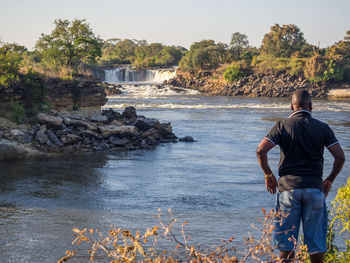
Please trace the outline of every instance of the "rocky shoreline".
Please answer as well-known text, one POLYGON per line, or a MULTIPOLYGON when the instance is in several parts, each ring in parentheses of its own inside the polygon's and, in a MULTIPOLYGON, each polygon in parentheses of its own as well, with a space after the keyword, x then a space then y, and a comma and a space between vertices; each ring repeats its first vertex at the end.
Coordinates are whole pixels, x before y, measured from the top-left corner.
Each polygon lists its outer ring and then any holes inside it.
POLYGON ((270 72, 265 74, 261 73, 257 74, 253 73, 244 77, 236 83, 226 83, 219 74, 209 71, 196 73, 177 71, 176 77, 165 82, 165 84, 171 85, 179 87, 197 90, 202 93, 208 95, 238 96, 255 97, 290 97, 294 90, 301 87, 306 88, 314 98, 327 98, 330 90, 335 89, 349 89, 350 85, 347 83, 327 83, 315 84, 311 83, 307 80, 300 77, 294 76, 281 72, 270 72))
MULTIPOLYGON (((51 114, 39 113, 37 117, 37 124, 31 125, 7 125, 1 125, 0 130, 0 161, 17 160, 22 160, 36 158, 40 158, 71 153, 76 153, 93 152, 111 150, 123 150, 152 149, 161 143, 177 142, 178 138, 172 131, 171 123, 161 123, 156 119, 145 117, 137 114, 134 107, 127 107, 122 114, 111 109, 105 110, 100 115, 92 115, 91 117, 69 116, 56 112, 51 114)), ((191 141, 191 138, 185 137, 180 141, 191 141)), ((5 124, 5 119, 1 119, 2 123, 5 124)))

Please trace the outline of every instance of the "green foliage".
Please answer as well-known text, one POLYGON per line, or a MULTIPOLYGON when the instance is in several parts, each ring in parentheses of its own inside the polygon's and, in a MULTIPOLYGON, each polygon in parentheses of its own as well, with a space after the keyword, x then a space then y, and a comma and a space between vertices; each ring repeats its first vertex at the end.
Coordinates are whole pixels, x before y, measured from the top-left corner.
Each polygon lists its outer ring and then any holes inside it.
POLYGON ((347 183, 338 189, 337 195, 332 202, 332 213, 334 216, 329 225, 327 243, 327 252, 325 256, 325 263, 345 263, 350 262, 350 242, 349 238, 346 238, 350 236, 350 179, 349 177, 347 183), (339 228, 340 232, 346 235, 345 242, 346 249, 343 251, 339 251, 339 249, 333 244, 335 235, 335 228, 339 228))
POLYGON ((304 74, 304 70, 306 62, 306 59, 304 58, 292 57, 289 62, 288 64, 289 68, 288 70, 289 74, 299 76, 303 76, 304 74))
POLYGON ((227 60, 227 45, 220 43, 216 44, 214 40, 202 40, 204 41, 196 42, 191 45, 190 49, 181 60, 179 65, 181 69, 185 71, 198 70, 210 70, 218 68, 221 63, 225 63, 227 60))
POLYGON ((23 76, 23 81, 25 89, 24 92, 24 104, 27 115, 30 118, 34 116, 39 112, 43 111, 47 111, 49 109, 49 105, 46 103, 45 98, 47 92, 47 88, 44 82, 39 73, 32 71, 32 69, 28 69, 30 70, 23 76))
POLYGON ((339 55, 349 62, 350 58, 350 41, 340 41, 329 48, 326 50, 327 56, 334 56, 339 55))
POLYGON ((24 107, 20 103, 16 102, 12 102, 9 106, 10 114, 12 122, 13 121, 18 122, 16 123, 20 123, 24 121, 25 121, 26 117, 26 111, 24 107))
POLYGON ((343 80, 346 81, 350 82, 350 65, 346 65, 345 69, 344 70, 343 80))
POLYGON ((144 40, 139 41, 135 40, 126 39, 122 40, 118 39, 112 39, 106 41, 104 45, 102 56, 98 61, 99 65, 104 66, 111 66, 121 64, 130 64, 140 68, 154 67, 159 66, 170 66, 177 65, 183 55, 185 49, 181 47, 168 46, 157 43, 153 43, 149 44, 144 40))
POLYGON ((312 82, 314 83, 331 80, 331 79, 336 80, 342 80, 345 72, 345 67, 343 57, 339 55, 331 56, 324 57, 319 55, 315 55, 315 56, 307 60, 306 65, 304 72, 306 77, 312 82))
POLYGON ((332 213, 333 213, 335 217, 334 218, 337 222, 338 220, 338 225, 341 229, 341 232, 345 232, 349 234, 350 234, 350 178, 348 178, 347 183, 340 188, 338 190, 337 195, 333 202, 332 203, 333 209, 332 213))
POLYGON ((81 94, 80 92, 79 83, 81 82, 77 81, 74 81, 72 84, 71 88, 71 92, 73 95, 73 101, 74 103, 72 107, 72 110, 78 110, 79 108, 79 102, 81 94))
POLYGON ((232 59, 235 61, 239 60, 245 48, 247 48, 249 44, 248 37, 244 34, 242 34, 238 32, 237 32, 233 34, 232 34, 229 51, 232 59))
POLYGON ((15 44, 4 44, 0 43, 0 86, 7 88, 12 84, 19 80, 20 75, 19 70, 22 64, 22 54, 26 51, 25 47, 15 44))
POLYGON ((263 73, 271 71, 283 71, 287 72, 289 68, 288 64, 290 60, 287 58, 276 58, 272 56, 264 54, 262 54, 256 58, 256 70, 259 72, 263 72, 263 73))
POLYGON ((346 31, 346 36, 344 38, 345 41, 350 41, 350 30, 348 31, 346 31))
POLYGON ((264 35, 264 36, 261 48, 263 53, 270 55, 274 57, 290 57, 293 53, 297 51, 301 51, 307 43, 304 38, 303 34, 297 26, 292 24, 288 25, 278 26, 280 25, 276 24, 270 28, 270 32, 264 35))
POLYGON ((246 75, 240 64, 235 63, 227 67, 227 68, 224 73, 224 79, 228 82, 235 82, 239 80, 246 75))
POLYGON ((42 34, 36 44, 36 50, 40 52, 44 63, 52 67, 61 67, 66 66, 73 67, 83 63, 94 63, 96 58, 101 55, 102 40, 95 36, 88 23, 84 20, 80 20, 76 19, 72 21, 66 20, 58 19, 54 21, 55 27, 50 35, 42 34))

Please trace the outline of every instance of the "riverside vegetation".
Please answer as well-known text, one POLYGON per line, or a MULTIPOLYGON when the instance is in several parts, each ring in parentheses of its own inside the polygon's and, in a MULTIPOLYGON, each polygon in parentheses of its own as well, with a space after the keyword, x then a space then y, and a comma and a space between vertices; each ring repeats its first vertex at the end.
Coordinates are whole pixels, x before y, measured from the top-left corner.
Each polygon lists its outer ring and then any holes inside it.
MULTIPOLYGON (((233 263, 256 262, 284 262, 274 253, 273 238, 274 225, 284 218, 286 214, 274 211, 267 212, 262 208, 263 215, 260 226, 251 225, 261 235, 257 237, 250 235, 245 239, 245 245, 238 248, 234 245, 234 237, 222 241, 222 245, 209 249, 192 243, 190 237, 185 232, 185 227, 189 222, 178 222, 169 208, 169 219, 164 221, 160 209, 157 216, 159 224, 146 230, 142 235, 138 229, 134 235, 129 230, 115 227, 109 230, 107 234, 93 229, 73 229, 75 239, 72 244, 84 247, 80 254, 75 251, 67 250, 66 255, 57 262, 74 260, 79 254, 80 258, 85 254, 91 261, 98 260, 113 262, 200 262, 208 263, 215 262, 233 263), (165 240, 168 247, 174 245, 174 251, 169 251, 162 249, 165 240)), ((350 245, 349 241, 350 231, 350 177, 347 184, 339 189, 336 197, 332 202, 332 209, 327 241, 327 250, 324 263, 345 263, 350 261, 350 245), (339 250, 334 244, 334 237, 336 232, 345 233, 345 250, 339 250)), ((302 262, 309 263, 307 252, 307 246, 302 244, 297 245, 297 240, 294 240, 295 248, 295 258, 290 262, 302 262)))
POLYGON ((105 41, 96 36, 86 21, 77 19, 73 21, 58 19, 54 21, 54 28, 50 34, 42 34, 36 43, 35 51, 29 51, 23 46, 13 43, 0 43, 0 116, 1 120, 0 131, 0 161, 17 159, 40 158, 52 153, 98 151, 116 148, 129 150, 142 148, 149 149, 160 143, 177 141, 177 137, 172 132, 171 123, 160 123, 156 120, 137 115, 135 108, 129 107, 121 114, 112 110, 108 110, 101 114, 101 107, 107 102, 106 93, 114 94, 117 90, 115 85, 103 83, 94 75, 99 66, 112 66, 116 63, 129 63, 139 66, 169 66, 177 64, 182 55, 183 49, 155 43, 149 44, 145 41, 136 41, 130 40, 120 41, 116 39, 105 41))
MULTIPOLYGON (((59 152, 89 149, 101 150, 116 147, 133 148, 153 146, 163 141, 174 141, 176 136, 172 133, 170 124, 161 124, 156 120, 138 116, 133 108, 129 108, 121 114, 111 111, 87 117, 77 116, 77 110, 81 107, 101 107, 106 101, 104 87, 94 76, 95 71, 102 67, 109 67, 130 64, 136 67, 167 67, 179 64, 180 68, 179 77, 169 83, 195 88, 208 93, 227 95, 283 96, 299 85, 315 89, 314 96, 324 96, 331 85, 345 85, 350 79, 350 31, 346 32, 344 39, 327 48, 320 48, 307 43, 300 29, 294 25, 274 25, 264 37, 260 48, 250 46, 246 35, 238 32, 234 33, 230 44, 216 43, 212 40, 205 40, 195 43, 187 50, 181 47, 168 46, 158 43, 148 44, 145 40, 112 39, 105 41, 98 37, 85 20, 65 20, 59 19, 54 22, 54 28, 50 34, 42 34, 37 41, 35 50, 30 51, 24 46, 14 43, 0 43, 0 108, 1 122, 0 140, 9 139, 0 148, 10 149, 7 153, 18 154, 24 159, 28 153, 40 156, 42 152, 38 152, 31 148, 22 148, 23 144, 31 144, 41 150, 59 152), (20 124, 14 128, 7 122, 8 117, 20 124), (59 111, 63 108, 69 109, 68 115, 59 111), (276 79, 281 81, 272 89, 276 79)), ((152 249, 148 255, 140 245, 141 234, 131 235, 130 231, 116 229, 110 230, 108 238, 91 239, 82 231, 76 229, 77 242, 91 241, 93 253, 102 248, 115 262, 136 260, 136 255, 150 262, 172 262, 177 260, 172 255, 162 254, 152 249), (104 247, 103 241, 109 246, 104 247)), ((187 252, 188 258, 194 262, 239 262, 239 256, 228 253, 236 251, 225 246, 213 251, 204 252, 197 247, 189 245, 187 235, 181 243, 173 236, 172 227, 177 221, 171 216, 169 224, 160 221, 159 226, 148 231, 143 236, 147 241, 149 237, 169 239, 187 252)), ((334 204, 335 218, 331 225, 329 239, 330 249, 327 255, 328 262, 349 262, 349 243, 346 241, 346 251, 339 251, 332 243, 336 222, 340 222, 343 232, 349 235, 349 181, 348 185, 341 189, 334 204)), ((242 260, 249 256, 261 262, 268 260, 278 260, 271 252, 272 221, 275 213, 266 213, 261 239, 247 238, 250 245, 242 260)), ((300 260, 305 257, 305 248, 301 247, 298 254, 300 260)), ((66 259, 71 257, 74 253, 69 251, 66 259)), ((97 233, 90 229, 91 234, 97 233)))
POLYGON ((346 32, 344 39, 327 48, 321 48, 307 43, 301 30, 295 25, 273 25, 269 32, 265 34, 260 47, 250 46, 247 35, 238 32, 234 33, 230 43, 216 43, 212 40, 205 40, 192 44, 189 51, 182 47, 168 46, 158 43, 148 43, 144 40, 119 39, 115 38, 104 41, 95 34, 88 23, 84 20, 68 20, 56 19, 54 23, 54 28, 50 34, 44 34, 38 39, 34 51, 29 51, 24 46, 13 43, 0 43, 0 85, 1 89, 12 87, 30 70, 41 73, 45 77, 58 77, 66 79, 75 79, 81 77, 91 76, 102 67, 113 67, 127 64, 138 68, 167 67, 179 65, 179 78, 170 83, 188 87, 197 88, 205 93, 213 89, 212 94, 234 95, 275 96, 287 94, 292 86, 305 86, 309 88, 317 87, 315 94, 325 98, 326 92, 334 86, 348 88, 347 84, 350 80, 350 31, 346 32), (255 88, 243 90, 247 84, 251 84, 255 88), (220 91, 215 91, 215 87, 219 87, 220 91), (273 92, 267 92, 272 86, 273 92))
POLYGON ((193 44, 180 62, 180 71, 175 78, 167 83, 187 88, 192 87, 202 92, 213 95, 244 96, 263 97, 288 97, 294 89, 300 87, 308 88, 311 94, 316 97, 327 97, 329 89, 340 88, 349 90, 350 72, 350 31, 346 32, 344 39, 327 48, 321 48, 307 43, 300 29, 294 25, 276 25, 272 26, 270 32, 265 34, 260 48, 250 46, 246 35, 237 32, 232 35, 232 39, 229 45, 222 43, 216 43, 212 40, 205 40, 193 44))

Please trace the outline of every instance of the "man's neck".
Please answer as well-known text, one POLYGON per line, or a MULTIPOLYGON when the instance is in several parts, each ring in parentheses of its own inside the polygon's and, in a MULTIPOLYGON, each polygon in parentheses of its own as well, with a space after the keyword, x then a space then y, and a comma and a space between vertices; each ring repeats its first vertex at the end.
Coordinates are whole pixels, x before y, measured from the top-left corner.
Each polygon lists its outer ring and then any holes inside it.
POLYGON ((308 113, 311 117, 311 111, 307 109, 301 109, 293 111, 293 113, 288 117, 290 118, 294 116, 299 113, 308 113))

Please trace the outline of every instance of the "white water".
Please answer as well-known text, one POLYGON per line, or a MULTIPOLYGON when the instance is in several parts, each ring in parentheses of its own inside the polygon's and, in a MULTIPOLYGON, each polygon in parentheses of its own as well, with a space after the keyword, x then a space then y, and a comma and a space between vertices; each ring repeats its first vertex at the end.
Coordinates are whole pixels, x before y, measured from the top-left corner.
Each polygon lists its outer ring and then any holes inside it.
MULTIPOLYGON (((138 109, 150 109, 154 108, 161 109, 264 109, 278 112, 282 110, 287 111, 290 109, 289 100, 281 99, 261 99, 258 104, 254 99, 251 103, 243 99, 242 103, 237 103, 237 100, 231 97, 225 97, 225 99, 219 99, 223 97, 202 96, 198 91, 189 89, 179 88, 168 85, 140 84, 122 84, 119 89, 123 92, 120 94, 107 97, 110 101, 103 107, 108 108, 122 109, 130 105, 134 106, 138 109), (199 99, 201 103, 197 103, 199 99)), ((333 101, 315 100, 314 103, 314 112, 326 111, 333 112, 350 112, 350 104, 346 101, 337 100, 333 101)))
POLYGON ((155 83, 159 84, 176 76, 176 69, 163 69, 147 70, 143 69, 137 70, 138 69, 120 68, 115 68, 113 69, 105 69, 105 82, 122 84, 129 83, 155 83))

